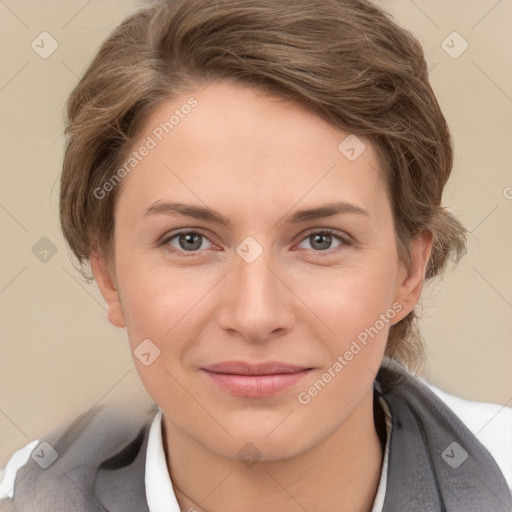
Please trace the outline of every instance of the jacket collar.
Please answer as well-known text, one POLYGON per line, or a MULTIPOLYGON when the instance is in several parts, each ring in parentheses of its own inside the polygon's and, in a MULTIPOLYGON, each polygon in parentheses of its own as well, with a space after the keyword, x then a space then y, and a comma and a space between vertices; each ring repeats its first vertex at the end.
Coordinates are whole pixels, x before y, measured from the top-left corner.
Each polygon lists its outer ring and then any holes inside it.
POLYGON ((488 451, 449 408, 426 386, 396 362, 387 360, 380 370, 374 388, 388 403, 392 417, 392 430, 390 440, 387 490, 382 512, 433 512, 444 511, 507 512, 512 510, 512 498, 503 474, 488 451))

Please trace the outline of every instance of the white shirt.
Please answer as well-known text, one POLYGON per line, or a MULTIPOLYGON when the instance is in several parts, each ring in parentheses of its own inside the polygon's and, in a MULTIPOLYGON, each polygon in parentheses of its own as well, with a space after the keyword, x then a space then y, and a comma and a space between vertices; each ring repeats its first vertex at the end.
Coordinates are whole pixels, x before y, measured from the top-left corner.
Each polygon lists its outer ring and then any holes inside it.
MULTIPOLYGON (((463 422, 467 427, 487 449, 495 459, 505 478, 512 493, 512 408, 489 403, 471 402, 448 394, 424 382, 463 422)), ((145 486, 148 505, 150 512, 181 512, 175 495, 167 468, 162 436, 162 413, 159 409, 152 422, 149 434, 146 456, 145 486)), ((3 498, 12 497, 16 471, 27 462, 32 452, 39 443, 36 439, 12 455, 5 469, 0 471, 0 502, 3 498)), ((371 512, 381 512, 385 496, 387 477, 389 442, 391 427, 390 414, 386 404, 381 401, 386 416, 387 438, 378 490, 371 512)))

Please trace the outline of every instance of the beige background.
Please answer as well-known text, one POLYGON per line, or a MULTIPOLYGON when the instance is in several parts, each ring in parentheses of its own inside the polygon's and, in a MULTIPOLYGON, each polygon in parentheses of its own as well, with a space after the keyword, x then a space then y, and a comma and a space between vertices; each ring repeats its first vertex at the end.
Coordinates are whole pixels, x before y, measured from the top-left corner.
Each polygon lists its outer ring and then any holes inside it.
MULTIPOLYGON (((96 286, 86 286, 72 265, 58 225, 58 181, 63 149, 63 104, 103 38, 138 4, 132 0, 55 1, 0 0, 0 27, 2 54, 0 81, 2 184, 0 192, 0 221, 2 229, 0 288, 1 326, 0 365, 0 466, 4 466, 11 452, 85 409, 114 400, 143 401, 148 399, 136 373, 123 332, 107 323, 103 300, 96 286), (58 48, 48 59, 42 59, 30 45, 45 30, 58 42, 58 48), (58 252, 44 264, 31 251, 42 237, 50 238, 58 252)), ((511 163, 512 89, 512 1, 427 0, 380 1, 394 16, 397 21, 417 35, 425 48, 433 85, 450 125, 456 145, 455 172, 446 191, 445 202, 471 232, 468 257, 455 269, 450 269, 444 281, 428 288, 423 298, 424 314, 421 324, 428 346, 431 370, 429 380, 446 391, 468 399, 512 405, 512 226, 512 182, 511 163), (440 45, 455 30, 470 44, 467 50, 455 60, 440 45)), ((461 40, 448 41, 455 51, 461 48, 461 40)))

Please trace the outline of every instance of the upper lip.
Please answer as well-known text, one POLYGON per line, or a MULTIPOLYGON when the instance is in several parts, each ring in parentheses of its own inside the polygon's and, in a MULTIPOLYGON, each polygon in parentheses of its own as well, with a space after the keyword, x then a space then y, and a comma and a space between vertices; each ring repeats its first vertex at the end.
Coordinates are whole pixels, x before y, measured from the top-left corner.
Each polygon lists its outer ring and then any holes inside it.
POLYGON ((250 363, 234 361, 227 361, 203 367, 203 370, 215 373, 245 375, 269 375, 295 373, 310 369, 306 367, 297 365, 292 365, 287 363, 274 361, 261 363, 250 363))

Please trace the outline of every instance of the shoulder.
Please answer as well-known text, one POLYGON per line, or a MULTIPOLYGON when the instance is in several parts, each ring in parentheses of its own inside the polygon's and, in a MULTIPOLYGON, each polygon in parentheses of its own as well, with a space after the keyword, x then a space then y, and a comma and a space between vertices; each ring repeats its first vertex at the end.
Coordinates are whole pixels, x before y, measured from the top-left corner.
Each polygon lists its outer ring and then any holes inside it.
POLYGON ((508 486, 512 491, 512 408, 498 404, 466 400, 448 393, 422 380, 423 383, 443 401, 492 455, 506 479, 508 486))
MULTIPOLYGON (((376 390, 392 404, 391 411, 399 433, 405 429, 408 435, 402 441, 401 448, 410 451, 416 450, 416 445, 405 441, 411 439, 409 429, 414 429, 416 425, 421 425, 421 436, 427 444, 431 455, 438 453, 443 462, 447 462, 443 454, 456 438, 466 450, 470 450, 473 456, 465 467, 466 477, 478 475, 487 488, 489 498, 501 496, 509 500, 512 496, 512 408, 496 404, 466 400, 445 392, 430 384, 416 374, 411 373, 404 367, 394 360, 385 360, 376 378, 376 390)), ((438 457, 434 457, 434 470, 444 482, 451 482, 452 488, 447 484, 445 491, 450 493, 460 483, 449 469, 450 464, 441 463, 438 457)), ((484 497, 478 494, 477 485, 472 490, 472 498, 486 503, 484 497)), ((454 456, 446 454, 446 458, 454 456)))
POLYGON ((22 492, 39 493, 45 493, 49 483, 56 482, 64 474, 79 466, 89 467, 93 470, 102 467, 108 468, 121 465, 136 455, 143 437, 158 409, 156 404, 144 404, 135 406, 119 403, 103 406, 99 406, 83 413, 70 422, 60 426, 37 440, 32 441, 12 454, 5 468, 0 471, 0 503, 7 498, 16 499, 16 495, 23 486, 22 492))

